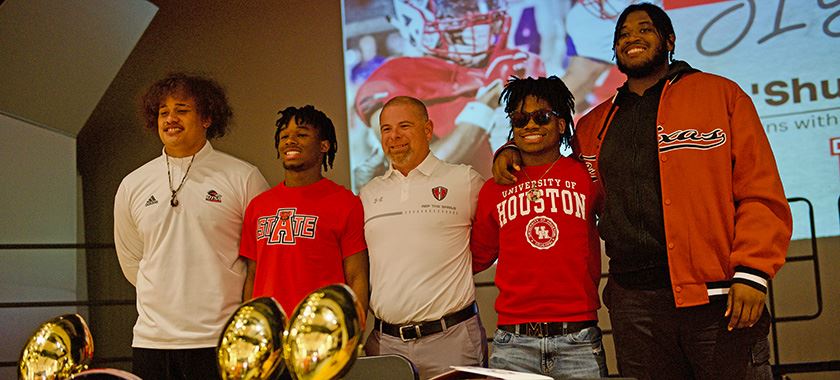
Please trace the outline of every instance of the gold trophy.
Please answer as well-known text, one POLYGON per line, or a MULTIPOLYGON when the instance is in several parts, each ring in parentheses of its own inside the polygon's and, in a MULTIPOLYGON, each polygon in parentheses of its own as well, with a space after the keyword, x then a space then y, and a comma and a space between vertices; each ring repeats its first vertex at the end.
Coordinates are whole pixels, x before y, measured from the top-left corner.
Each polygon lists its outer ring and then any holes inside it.
POLYGON ((68 379, 73 375, 86 369, 92 360, 93 352, 93 340, 87 324, 79 314, 65 314, 52 319, 42 324, 28 340, 21 353, 19 362, 18 379, 23 380, 39 379, 52 380, 68 379))
POLYGON ((293 312, 285 335, 284 356, 290 372, 299 380, 324 380, 340 378, 349 370, 358 354, 364 330, 364 322, 365 314, 352 290, 344 284, 334 284, 315 290, 303 299, 293 312))
POLYGON ((273 297, 260 297, 242 304, 229 319, 221 335, 217 350, 217 356, 220 375, 223 380, 231 380, 272 379, 281 374, 285 367, 282 359, 286 315, 279 303, 273 297))

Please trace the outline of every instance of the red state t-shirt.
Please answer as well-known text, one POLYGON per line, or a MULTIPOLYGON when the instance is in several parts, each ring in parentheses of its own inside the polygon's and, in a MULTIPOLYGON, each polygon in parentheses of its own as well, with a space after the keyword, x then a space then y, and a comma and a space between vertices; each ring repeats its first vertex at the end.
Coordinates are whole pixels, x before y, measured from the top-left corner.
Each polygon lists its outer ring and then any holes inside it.
POLYGON ((345 283, 343 259, 366 249, 363 230, 363 210, 361 200, 347 189, 327 179, 323 179, 313 185, 300 187, 287 187, 283 183, 255 197, 246 209, 239 255, 257 261, 253 297, 272 296, 281 304, 287 315, 291 315, 298 303, 313 290, 334 283, 345 283))

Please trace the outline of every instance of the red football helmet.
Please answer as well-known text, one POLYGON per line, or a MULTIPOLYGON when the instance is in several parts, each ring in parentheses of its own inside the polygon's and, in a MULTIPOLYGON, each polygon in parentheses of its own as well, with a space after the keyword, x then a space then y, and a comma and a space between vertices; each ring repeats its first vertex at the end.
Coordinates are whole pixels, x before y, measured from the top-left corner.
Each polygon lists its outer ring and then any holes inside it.
POLYGON ((617 1, 609 0, 577 0, 577 2, 595 16, 602 19, 609 20, 615 20, 626 7, 638 1, 634 0, 621 0, 617 1))
MULTIPOLYGON (((575 0, 578 3, 593 15, 604 20, 615 20, 621 13, 624 9, 633 4, 638 3, 643 0, 575 0)), ((662 6, 662 0, 645 0, 657 6, 662 6)))
POLYGON ((474 67, 483 65, 496 45, 505 45, 511 19, 504 10, 506 6, 505 0, 394 0, 395 16, 392 21, 405 39, 416 51, 405 54, 434 56, 448 60, 464 66, 474 67))

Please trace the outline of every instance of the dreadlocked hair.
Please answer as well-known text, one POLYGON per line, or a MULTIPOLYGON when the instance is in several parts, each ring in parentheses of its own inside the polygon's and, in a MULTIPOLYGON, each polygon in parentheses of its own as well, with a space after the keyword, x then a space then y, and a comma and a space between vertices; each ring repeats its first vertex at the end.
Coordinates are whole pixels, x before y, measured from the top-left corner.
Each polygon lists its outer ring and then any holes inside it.
POLYGON ((274 144, 278 159, 280 157, 279 146, 281 129, 289 124, 293 117, 297 126, 306 125, 316 128, 320 141, 328 141, 330 145, 329 149, 323 157, 322 165, 325 172, 332 168, 337 150, 337 140, 334 126, 331 120, 322 111, 318 110, 312 105, 307 105, 300 108, 292 107, 288 107, 278 112, 279 118, 276 122, 276 131, 274 137, 275 144, 274 144))
MULTIPOLYGON (((531 77, 521 78, 514 76, 507 82, 501 94, 500 103, 505 105, 505 112, 509 115, 522 107, 526 98, 530 96, 543 100, 548 103, 552 110, 558 114, 566 123, 566 127, 561 137, 561 144, 570 145, 574 127, 572 115, 574 111, 575 100, 573 95, 561 79, 553 75, 547 78, 543 77, 535 78, 531 77)), ((513 133, 512 126, 507 139, 512 139, 513 133)))

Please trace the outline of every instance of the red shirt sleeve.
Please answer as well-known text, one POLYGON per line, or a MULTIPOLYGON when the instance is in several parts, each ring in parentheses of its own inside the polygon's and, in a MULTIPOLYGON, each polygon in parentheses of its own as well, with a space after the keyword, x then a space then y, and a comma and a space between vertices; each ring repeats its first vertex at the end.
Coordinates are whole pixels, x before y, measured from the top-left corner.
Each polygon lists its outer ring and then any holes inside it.
POLYGON ((364 215, 362 203, 358 196, 352 195, 349 206, 349 210, 343 232, 340 238, 340 243, 343 258, 346 258, 364 250, 367 248, 364 233, 364 215))
POLYGON ((498 191, 492 179, 489 179, 482 188, 479 194, 475 220, 472 227, 470 245, 472 256, 472 263, 473 273, 477 273, 487 269, 495 262, 498 257, 499 249, 499 225, 496 216, 494 201, 497 198, 494 196, 498 191))

